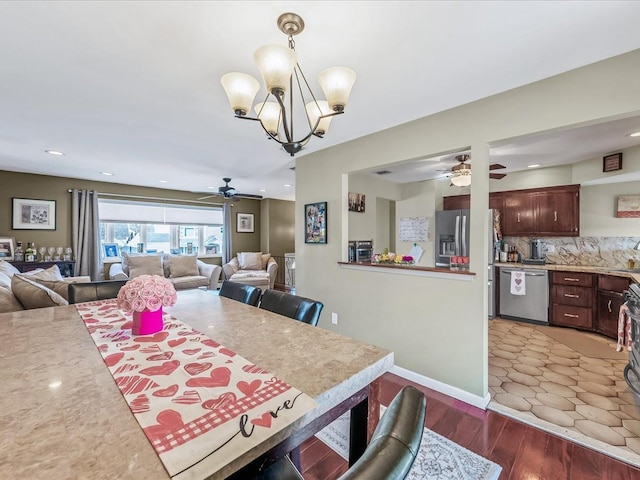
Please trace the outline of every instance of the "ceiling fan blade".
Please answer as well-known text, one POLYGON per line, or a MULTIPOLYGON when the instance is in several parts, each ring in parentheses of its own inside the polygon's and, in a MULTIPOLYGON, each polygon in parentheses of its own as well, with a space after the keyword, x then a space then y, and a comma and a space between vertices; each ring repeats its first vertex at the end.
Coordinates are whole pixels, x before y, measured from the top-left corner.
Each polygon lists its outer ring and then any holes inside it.
POLYGON ((496 163, 494 164, 490 164, 489 169, 490 170, 502 169, 506 168, 506 167, 500 164, 496 163))
POLYGON ((260 195, 248 194, 237 193, 231 196, 237 198, 257 199, 261 199, 264 197, 260 195))
POLYGON ((489 177, 492 179, 500 179, 504 178, 507 174, 495 173, 489 173, 489 177))
POLYGON ((214 194, 208 195, 206 196, 200 197, 196 200, 203 200, 215 197, 219 197, 221 195, 216 193, 214 194))

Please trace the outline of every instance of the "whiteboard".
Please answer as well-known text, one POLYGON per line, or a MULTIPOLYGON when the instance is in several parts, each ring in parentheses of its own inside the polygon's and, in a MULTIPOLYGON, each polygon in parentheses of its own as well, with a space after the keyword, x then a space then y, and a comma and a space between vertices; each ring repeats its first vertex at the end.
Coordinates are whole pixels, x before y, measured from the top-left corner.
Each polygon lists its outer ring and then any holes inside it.
POLYGON ((404 217, 399 219, 399 237, 400 241, 406 241, 415 242, 419 241, 423 242, 429 240, 429 219, 426 217, 404 217))

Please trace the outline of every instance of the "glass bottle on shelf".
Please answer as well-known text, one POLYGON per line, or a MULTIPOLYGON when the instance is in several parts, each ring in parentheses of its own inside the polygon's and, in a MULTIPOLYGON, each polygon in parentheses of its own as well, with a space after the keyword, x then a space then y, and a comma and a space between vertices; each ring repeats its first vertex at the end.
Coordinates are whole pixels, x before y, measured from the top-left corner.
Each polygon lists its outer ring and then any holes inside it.
POLYGON ((25 251, 24 260, 27 262, 34 262, 36 261, 37 253, 35 247, 35 246, 32 242, 28 242, 27 247, 25 251))
POLYGON ((19 262, 23 262, 24 260, 24 251, 22 246, 22 242, 17 242, 17 244, 16 248, 14 252, 14 261, 19 262))

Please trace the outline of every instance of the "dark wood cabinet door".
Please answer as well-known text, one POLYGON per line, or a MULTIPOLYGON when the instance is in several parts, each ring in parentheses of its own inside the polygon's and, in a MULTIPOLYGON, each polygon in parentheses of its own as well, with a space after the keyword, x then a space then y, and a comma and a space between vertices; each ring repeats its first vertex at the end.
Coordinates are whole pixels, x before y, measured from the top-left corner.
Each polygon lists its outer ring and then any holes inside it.
POLYGON ((470 195, 458 195, 456 196, 449 196, 443 197, 443 210, 449 210, 470 209, 470 195))
POLYGON ((492 209, 496 209, 502 211, 503 209, 503 194, 504 193, 500 192, 489 193, 489 208, 492 209))
POLYGON ((529 193, 514 193, 516 194, 504 193, 502 221, 503 236, 515 236, 532 235, 536 234, 535 225, 535 212, 534 208, 535 194, 529 193))
POLYGON ((595 325, 595 331, 613 339, 617 339, 618 323, 618 317, 620 308, 624 301, 624 297, 622 293, 599 290, 597 296, 597 315, 595 325))
POLYGON ((551 236, 555 235, 570 236, 579 236, 579 226, 578 193, 577 189, 571 189, 556 191, 547 191, 539 193, 537 197, 537 225, 536 229, 538 235, 542 235, 551 236))

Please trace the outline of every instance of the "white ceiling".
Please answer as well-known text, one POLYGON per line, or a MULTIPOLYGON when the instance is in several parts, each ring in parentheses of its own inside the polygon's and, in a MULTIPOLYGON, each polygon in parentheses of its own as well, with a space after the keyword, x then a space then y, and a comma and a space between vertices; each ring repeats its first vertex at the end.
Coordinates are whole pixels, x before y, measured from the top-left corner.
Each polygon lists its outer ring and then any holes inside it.
MULTIPOLYGON (((348 65, 359 74, 345 114, 334 118, 330 130, 324 139, 313 138, 299 156, 607 58, 640 48, 637 24, 640 17, 640 2, 596 1, 425 2, 413 1, 364 1, 252 2, 236 1, 22 2, 0 1, 0 169, 199 192, 222 185, 222 177, 232 177, 232 185, 241 192, 293 200, 295 177, 291 169, 295 161, 268 139, 257 124, 234 119, 219 79, 227 71, 241 71, 260 77, 252 59, 255 48, 268 43, 286 44, 286 38, 276 27, 277 16, 290 10, 303 16, 307 28, 295 40, 300 63, 315 92, 320 93, 315 80, 320 70, 335 65, 348 65), (57 158, 43 152, 49 148, 66 154, 57 158)), ((570 163, 628 146, 620 135, 630 129, 640 130, 640 120, 634 119, 616 129, 599 127, 599 131, 565 132, 495 148, 496 160, 514 170, 523 168, 533 154, 537 162, 570 163)))

